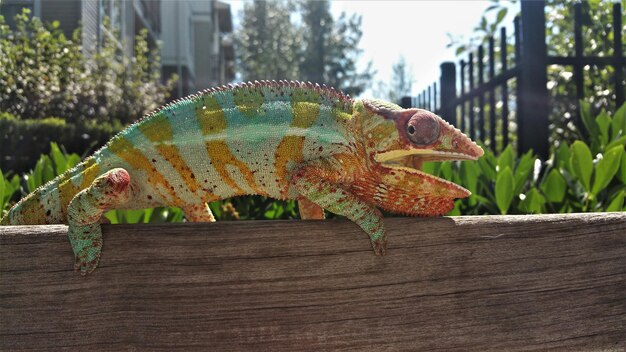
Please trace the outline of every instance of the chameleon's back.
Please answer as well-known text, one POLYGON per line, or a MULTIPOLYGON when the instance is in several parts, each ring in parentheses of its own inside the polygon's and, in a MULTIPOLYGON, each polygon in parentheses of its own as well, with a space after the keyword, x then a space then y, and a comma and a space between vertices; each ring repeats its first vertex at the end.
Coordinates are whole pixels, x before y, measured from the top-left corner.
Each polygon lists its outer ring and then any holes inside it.
POLYGON ((278 198, 294 197, 287 187, 287 174, 297 163, 337 153, 349 152, 353 142, 351 129, 352 99, 334 90, 297 82, 258 82, 208 90, 174 102, 151 114, 118 135, 94 156, 100 161, 103 171, 119 166, 130 171, 132 181, 141 185, 134 205, 147 206, 164 204, 175 205, 192 201, 207 201, 245 194, 260 194, 278 198))
POLYGON ((338 153, 349 153, 354 144, 351 130, 352 99, 334 90, 298 82, 270 82, 264 81, 207 90, 176 101, 146 116, 117 135, 86 161, 27 196, 2 219, 2 224, 36 224, 65 222, 66 210, 71 199, 97 177, 114 168, 123 168, 128 171, 133 187, 133 200, 123 207, 140 208, 164 205, 181 206, 246 194, 260 194, 278 198, 294 198, 295 194, 287 185, 288 172, 300 162, 338 153))

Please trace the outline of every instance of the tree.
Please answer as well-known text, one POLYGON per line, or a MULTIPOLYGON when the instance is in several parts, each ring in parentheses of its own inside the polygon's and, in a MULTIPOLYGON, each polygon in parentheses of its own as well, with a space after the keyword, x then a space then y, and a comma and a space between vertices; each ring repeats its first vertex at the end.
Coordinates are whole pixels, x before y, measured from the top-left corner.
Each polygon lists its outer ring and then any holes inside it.
POLYGON ((414 80, 412 69, 406 62, 405 58, 402 55, 392 67, 392 77, 387 94, 387 100, 398 103, 402 97, 411 95, 412 87, 414 80))
POLYGON ((295 7, 293 3, 284 1, 264 1, 256 0, 250 3, 246 3, 244 7, 241 27, 234 34, 235 51, 237 55, 237 64, 242 81, 291 79, 298 79, 300 67, 301 53, 300 55, 301 35, 290 19, 295 7))
POLYGON ((300 1, 300 8, 302 19, 302 32, 307 33, 304 37, 305 44, 304 57, 301 66, 301 73, 303 80, 322 83, 332 86, 352 95, 358 95, 364 90, 370 82, 373 75, 370 62, 364 71, 360 72, 357 67, 357 62, 362 52, 358 45, 362 36, 361 25, 362 18, 356 15, 348 16, 343 12, 336 21, 330 14, 330 1, 300 1))
MULTIPOLYGON (((572 141, 582 137, 573 122, 574 112, 577 106, 576 89, 571 66, 551 65, 547 67, 548 81, 548 91, 551 96, 551 109, 550 118, 551 140, 555 145, 562 141, 572 141)), ((613 1, 581 1, 583 19, 583 55, 588 56, 611 56, 613 52, 612 12, 613 1)), ((565 0, 546 0, 546 42, 549 56, 574 56, 574 11, 573 2, 565 0)), ((590 104, 593 114, 598 114, 600 110, 616 111, 614 84, 614 68, 610 66, 590 66, 584 69, 584 86, 583 99, 590 104)), ((494 34, 507 13, 510 3, 517 4, 516 0, 501 1, 493 0, 493 4, 485 12, 469 41, 469 45, 456 38, 451 38, 450 46, 455 46, 457 55, 464 55, 472 51, 480 44, 486 44, 490 35, 494 34), (496 14, 491 23, 487 15, 490 11, 496 14)), ((622 13, 622 23, 626 23, 626 13, 622 13)), ((514 50, 511 44, 509 54, 514 50)), ((510 44, 513 38, 511 33, 510 44)))
POLYGON ((356 66, 362 51, 358 46, 362 33, 360 29, 361 17, 354 15, 349 17, 343 14, 335 21, 330 12, 330 3, 326 1, 301 1, 297 2, 277 1, 268 2, 257 0, 244 6, 241 27, 235 31, 237 62, 242 80, 280 79, 310 81, 334 87, 352 95, 356 95, 363 91, 369 83, 373 74, 370 64, 361 72, 356 66), (296 16, 302 21, 295 21, 296 16))

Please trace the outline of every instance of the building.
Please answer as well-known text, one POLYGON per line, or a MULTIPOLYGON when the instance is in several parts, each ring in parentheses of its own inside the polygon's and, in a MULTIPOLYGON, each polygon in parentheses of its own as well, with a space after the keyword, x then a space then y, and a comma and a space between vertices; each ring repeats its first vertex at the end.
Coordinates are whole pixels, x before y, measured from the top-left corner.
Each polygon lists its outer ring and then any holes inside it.
POLYGON ((168 78, 171 73, 178 73, 179 79, 175 96, 182 96, 195 91, 229 82, 234 79, 234 52, 230 35, 232 31, 232 21, 230 9, 230 5, 217 1, 198 1, 183 0, 179 1, 161 1, 161 7, 162 31, 161 38, 163 42, 161 54, 164 76, 168 78))
POLYGON ((230 35, 232 31, 232 20, 229 5, 218 1, 180 0, 2 0, 0 4, 0 13, 9 25, 13 25, 13 17, 25 8, 31 9, 32 15, 41 18, 43 22, 59 21, 61 29, 68 38, 79 25, 83 23, 82 46, 86 54, 98 49, 106 36, 115 40, 127 55, 132 55, 134 37, 143 29, 148 30, 148 42, 154 45, 161 41, 161 52, 163 76, 166 80, 173 73, 180 75, 179 83, 173 93, 173 97, 180 97, 208 87, 227 83, 234 79, 234 53, 230 35), (104 25, 108 21, 110 26, 104 25))

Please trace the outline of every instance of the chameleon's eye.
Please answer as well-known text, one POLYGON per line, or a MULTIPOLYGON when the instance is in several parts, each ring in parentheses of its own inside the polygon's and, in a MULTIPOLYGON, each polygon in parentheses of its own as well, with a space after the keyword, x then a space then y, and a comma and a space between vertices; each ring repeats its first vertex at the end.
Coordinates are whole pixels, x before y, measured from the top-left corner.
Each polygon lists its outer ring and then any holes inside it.
POLYGON ((422 146, 428 145, 434 142, 438 138, 440 130, 439 122, 437 120, 432 114, 420 112, 412 116, 407 123, 407 133, 408 137, 415 145, 422 146))

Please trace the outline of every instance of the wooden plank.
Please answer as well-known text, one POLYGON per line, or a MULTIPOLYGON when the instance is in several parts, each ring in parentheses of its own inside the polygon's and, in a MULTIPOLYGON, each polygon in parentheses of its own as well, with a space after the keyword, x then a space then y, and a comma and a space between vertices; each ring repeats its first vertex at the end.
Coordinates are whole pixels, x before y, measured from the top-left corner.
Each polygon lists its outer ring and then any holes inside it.
POLYGON ((343 221, 220 222, 212 224, 104 225, 104 251, 99 269, 85 278, 72 271, 73 261, 64 226, 0 227, 0 350, 127 350, 131 349, 237 351, 259 350, 272 351, 366 350, 387 351, 438 350, 442 351, 563 350, 571 351, 624 350, 626 307, 626 213, 528 216, 486 216, 421 219, 393 218, 386 220, 390 238, 388 255, 380 259, 372 254, 367 239, 352 222, 343 221))

